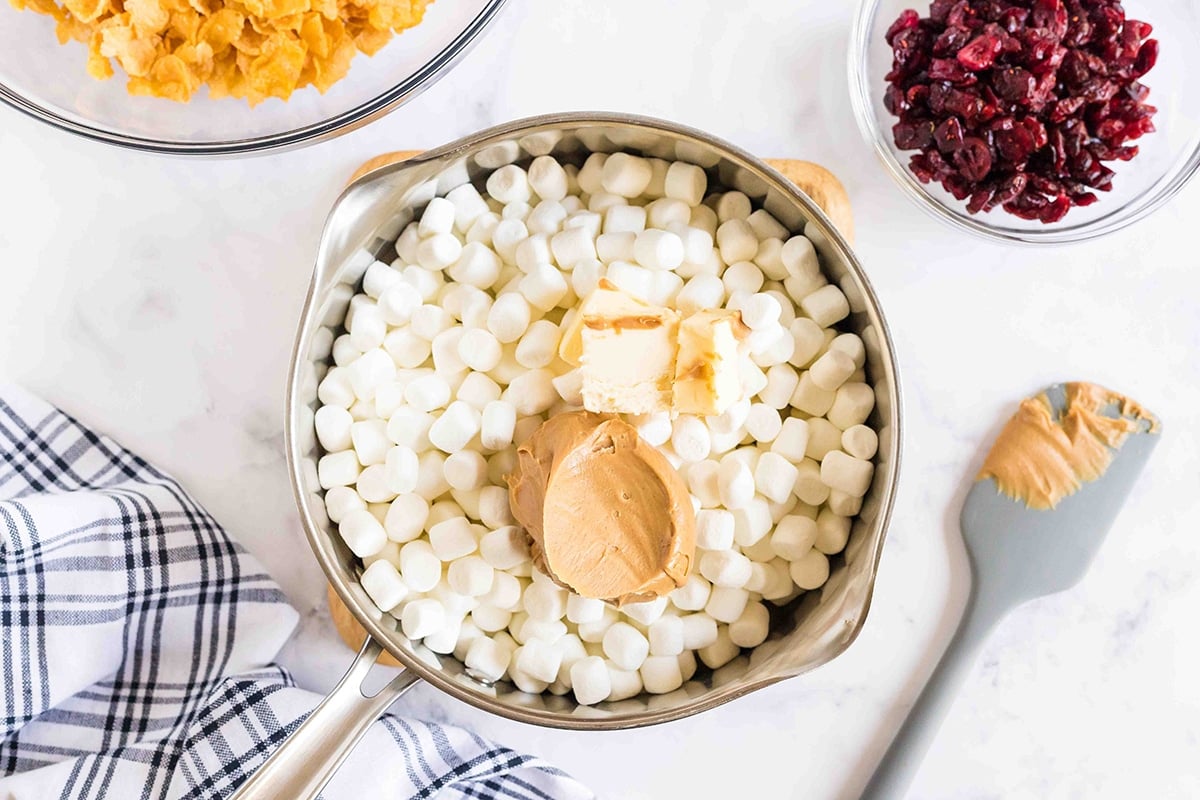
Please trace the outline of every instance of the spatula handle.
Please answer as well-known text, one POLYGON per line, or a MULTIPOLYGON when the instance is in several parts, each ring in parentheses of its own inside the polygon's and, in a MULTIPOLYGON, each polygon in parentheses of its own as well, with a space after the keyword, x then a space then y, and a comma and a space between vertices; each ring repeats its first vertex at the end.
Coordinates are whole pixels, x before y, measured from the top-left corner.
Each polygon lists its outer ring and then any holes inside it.
POLYGON ((955 634, 889 747, 859 800, 901 800, 905 795, 957 694, 959 687, 970 673, 975 656, 995 624, 1012 607, 1006 598, 984 586, 973 585, 963 617, 955 634))

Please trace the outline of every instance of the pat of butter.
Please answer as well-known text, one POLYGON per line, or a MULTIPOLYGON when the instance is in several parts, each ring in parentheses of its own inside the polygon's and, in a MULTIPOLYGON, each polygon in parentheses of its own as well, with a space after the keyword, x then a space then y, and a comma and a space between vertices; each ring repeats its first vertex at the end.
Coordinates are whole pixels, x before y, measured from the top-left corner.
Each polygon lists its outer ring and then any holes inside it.
POLYGON ((739 312, 722 310, 704 310, 691 315, 683 320, 679 327, 678 350, 674 379, 673 408, 678 414, 719 415, 741 399, 742 385, 739 369, 740 355, 738 346, 748 333, 739 312))
POLYGON ((641 414, 669 410, 672 405, 680 315, 672 309, 650 305, 622 291, 607 281, 603 282, 585 301, 575 321, 564 335, 560 353, 564 358, 575 353, 573 339, 578 336, 578 362, 581 368, 583 405, 588 411, 641 414))

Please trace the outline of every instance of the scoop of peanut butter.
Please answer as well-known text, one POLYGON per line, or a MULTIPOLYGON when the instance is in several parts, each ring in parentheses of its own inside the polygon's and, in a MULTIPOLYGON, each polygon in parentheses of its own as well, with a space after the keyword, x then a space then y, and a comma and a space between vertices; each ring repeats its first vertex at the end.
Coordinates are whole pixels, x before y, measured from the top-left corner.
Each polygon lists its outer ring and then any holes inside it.
POLYGON ((685 582, 695 556, 695 517, 685 483, 662 454, 639 437, 635 428, 615 416, 582 411, 559 414, 542 425, 518 450, 518 464, 508 479, 512 512, 531 537, 535 565, 561 585, 585 597, 609 600, 617 604, 650 600, 667 593, 685 582))

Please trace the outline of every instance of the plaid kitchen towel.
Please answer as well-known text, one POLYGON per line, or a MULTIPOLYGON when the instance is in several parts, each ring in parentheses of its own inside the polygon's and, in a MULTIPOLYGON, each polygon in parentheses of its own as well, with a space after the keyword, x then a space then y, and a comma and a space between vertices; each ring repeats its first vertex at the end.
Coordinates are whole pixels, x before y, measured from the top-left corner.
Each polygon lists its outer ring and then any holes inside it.
MULTIPOLYGON (((2 388, 0 394, 0 648, 4 685, 0 699, 0 799, 41 800, 54 797, 147 800, 162 798, 218 798, 230 795, 321 699, 297 688, 284 670, 270 663, 297 623, 297 615, 273 581, 172 478, 77 421, 17 389, 2 388)), ((323 794, 328 799, 365 797, 590 798, 591 793, 559 770, 459 729, 387 714, 374 727, 323 794)))

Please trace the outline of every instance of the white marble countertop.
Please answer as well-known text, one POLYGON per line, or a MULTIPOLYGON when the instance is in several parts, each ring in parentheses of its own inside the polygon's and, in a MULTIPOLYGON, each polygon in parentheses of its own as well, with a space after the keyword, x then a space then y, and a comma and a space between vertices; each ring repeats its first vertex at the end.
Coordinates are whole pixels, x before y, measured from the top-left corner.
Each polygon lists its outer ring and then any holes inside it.
POLYGON ((175 474, 241 542, 263 561, 305 617, 283 659, 304 686, 327 690, 350 659, 328 625, 322 576, 300 533, 282 453, 283 385, 293 333, 324 215, 348 175, 361 161, 384 150, 433 146, 492 124, 535 113, 583 108, 640 112, 704 128, 764 156, 801 157, 826 163, 845 180, 857 213, 859 252, 894 330, 907 406, 904 471, 870 616, 857 643, 831 664, 689 720, 641 731, 589 734, 542 730, 489 716, 420 686, 398 703, 402 712, 458 722, 554 761, 611 798, 731 797, 854 798, 925 678, 962 608, 968 575, 957 527, 958 506, 990 438, 1019 398, 1059 379, 1086 378, 1132 394, 1166 422, 1163 440, 1086 579, 1072 591, 1025 606, 999 625, 918 777, 914 798, 1188 798, 1200 796, 1200 538, 1200 449, 1200 268, 1194 241, 1200 186, 1193 184, 1154 217, 1100 242, 1060 249, 1008 249, 967 238, 925 217, 891 184, 857 134, 848 105, 843 57, 851 4, 764 0, 733 16, 717 2, 514 0, 494 31, 444 80, 409 106, 354 135, 298 152, 233 162, 167 160, 107 148, 51 131, 5 108, 0 116, 0 378, 22 383, 175 474))

